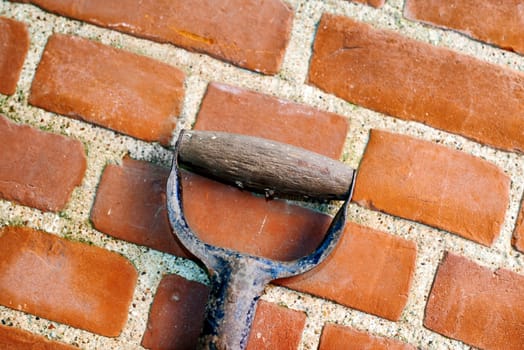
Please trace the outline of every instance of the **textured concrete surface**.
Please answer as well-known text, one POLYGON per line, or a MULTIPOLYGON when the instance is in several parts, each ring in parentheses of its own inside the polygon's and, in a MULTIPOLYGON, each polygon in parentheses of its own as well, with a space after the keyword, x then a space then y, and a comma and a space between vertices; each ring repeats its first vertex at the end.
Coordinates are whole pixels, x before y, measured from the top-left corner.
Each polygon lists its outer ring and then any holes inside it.
POLYGON ((281 71, 275 76, 266 76, 240 69, 204 55, 192 53, 171 45, 155 43, 50 14, 29 5, 16 4, 0 0, 0 14, 28 23, 32 41, 16 94, 11 97, 0 96, 0 110, 10 119, 77 139, 87 145, 88 167, 83 184, 75 190, 67 207, 58 214, 44 213, 0 199, 0 225, 21 223, 75 240, 86 241, 124 255, 141 271, 130 311, 132 316, 119 338, 105 338, 0 306, 0 320, 55 340, 63 340, 87 349, 139 349, 154 291, 164 273, 176 273, 191 280, 206 281, 205 273, 193 262, 114 239, 92 229, 86 208, 91 208, 102 171, 106 163, 117 163, 128 151, 133 158, 146 160, 165 165, 169 164, 170 152, 159 145, 146 143, 27 105, 30 86, 46 40, 54 32, 76 34, 160 60, 179 68, 187 74, 185 99, 178 129, 192 125, 208 82, 215 81, 250 89, 313 106, 325 111, 341 114, 349 119, 350 127, 343 158, 349 166, 358 167, 371 128, 379 128, 439 143, 488 160, 501 168, 512 180, 509 205, 501 233, 490 249, 446 232, 351 205, 350 220, 416 242, 418 250, 414 283, 411 287, 407 306, 398 322, 392 322, 324 300, 276 286, 269 286, 263 298, 307 313, 308 317, 299 349, 316 349, 322 327, 326 322, 334 322, 385 337, 394 337, 425 349, 470 349, 467 345, 444 337, 425 329, 422 324, 426 302, 436 270, 445 250, 459 254, 486 267, 502 267, 518 273, 524 273, 524 257, 510 246, 511 237, 524 189, 524 156, 495 150, 460 137, 411 122, 400 121, 354 105, 305 84, 312 44, 317 24, 323 12, 347 16, 382 28, 394 30, 408 37, 461 52, 486 61, 524 71, 524 57, 471 40, 464 36, 406 20, 402 16, 403 0, 389 0, 381 10, 342 0, 298 0, 286 1, 296 10, 292 33, 281 71))

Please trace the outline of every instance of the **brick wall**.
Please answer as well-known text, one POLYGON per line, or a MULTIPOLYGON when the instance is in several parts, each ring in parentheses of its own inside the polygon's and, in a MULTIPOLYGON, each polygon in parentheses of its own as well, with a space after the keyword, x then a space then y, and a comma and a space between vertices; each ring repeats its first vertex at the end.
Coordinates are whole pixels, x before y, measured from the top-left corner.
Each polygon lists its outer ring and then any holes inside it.
MULTIPOLYGON (((397 0, 375 1, 316 0, 152 1, 109 1, 0 0, 0 348, 87 349, 194 349, 208 292, 206 274, 173 236, 166 215, 165 185, 172 156, 169 149, 181 128, 228 131, 264 137, 310 149, 360 169, 348 226, 335 252, 316 270, 268 286, 258 309, 249 342, 249 349, 521 349, 524 342, 524 205, 524 4, 520 1, 441 1, 397 0)), ((187 217, 192 228, 209 243, 277 259, 292 259, 308 253, 319 243, 330 221, 333 206, 264 199, 186 172, 183 176, 187 217)))

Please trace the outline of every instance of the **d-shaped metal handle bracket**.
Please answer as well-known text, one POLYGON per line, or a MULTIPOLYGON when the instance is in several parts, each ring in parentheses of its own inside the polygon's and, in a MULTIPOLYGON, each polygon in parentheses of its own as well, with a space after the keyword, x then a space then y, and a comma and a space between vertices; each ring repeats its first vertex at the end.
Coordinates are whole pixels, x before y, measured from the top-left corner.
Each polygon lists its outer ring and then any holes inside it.
POLYGON ((211 245, 201 241, 189 226, 184 215, 182 186, 180 179, 178 149, 179 151, 179 141, 174 150, 174 156, 172 168, 167 185, 167 204, 169 217, 174 233, 183 245, 206 265, 211 279, 211 289, 209 298, 206 308, 206 316, 199 344, 199 349, 208 349, 227 350, 237 349, 242 350, 246 348, 248 339, 258 300, 262 294, 266 285, 272 280, 292 276, 306 272, 321 263, 334 249, 342 234, 346 221, 348 207, 353 191, 356 171, 352 173, 351 187, 347 192, 347 197, 334 218, 322 242, 316 250, 308 255, 293 261, 277 261, 211 245))

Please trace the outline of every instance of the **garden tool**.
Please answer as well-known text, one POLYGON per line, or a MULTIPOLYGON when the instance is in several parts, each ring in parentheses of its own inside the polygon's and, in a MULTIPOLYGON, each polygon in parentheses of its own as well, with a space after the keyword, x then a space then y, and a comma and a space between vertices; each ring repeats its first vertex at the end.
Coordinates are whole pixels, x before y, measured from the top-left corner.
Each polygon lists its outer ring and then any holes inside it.
POLYGON ((356 171, 333 159, 293 146, 261 138, 221 132, 185 130, 181 132, 174 149, 174 159, 167 185, 167 198, 168 214, 174 233, 181 243, 207 267, 211 283, 210 291, 203 328, 199 341, 199 349, 222 350, 242 350, 246 348, 257 303, 267 284, 273 280, 297 275, 310 270, 322 262, 332 252, 340 238, 346 221, 348 207, 353 190, 356 171), (262 193, 269 197, 300 197, 304 199, 345 200, 333 219, 321 244, 311 254, 292 261, 277 261, 207 244, 192 231, 185 218, 182 198, 183 194, 179 170, 180 165, 202 175, 251 191, 262 193))

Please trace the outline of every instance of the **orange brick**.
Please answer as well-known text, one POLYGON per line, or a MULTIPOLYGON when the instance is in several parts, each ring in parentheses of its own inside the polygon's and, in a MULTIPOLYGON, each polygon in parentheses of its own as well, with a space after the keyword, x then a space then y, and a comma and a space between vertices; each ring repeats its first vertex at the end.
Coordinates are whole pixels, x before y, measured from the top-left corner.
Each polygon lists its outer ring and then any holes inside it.
POLYGON ((48 41, 32 85, 29 103, 53 112, 84 120, 96 124, 148 141, 158 141, 164 144, 168 144, 178 116, 180 112, 184 91, 184 74, 176 68, 149 58, 113 48, 97 42, 74 36, 55 34, 48 41))
POLYGON ((478 1, 472 0, 445 0, 408 0, 404 9, 404 16, 409 19, 421 21, 449 29, 456 30, 479 40, 496 45, 502 48, 524 54, 524 13, 522 9, 522 0, 501 1, 493 0, 478 1))
POLYGON ((309 82, 348 101, 401 119, 418 121, 443 130, 461 135, 485 144, 506 150, 524 152, 524 138, 522 134, 524 127, 524 74, 456 53, 450 50, 415 41, 393 32, 375 29, 368 25, 346 18, 326 14, 322 18, 315 41, 314 50, 309 73, 309 82))
POLYGON ((300 342, 306 319, 305 313, 284 307, 265 301, 259 301, 248 343, 247 350, 271 349, 288 350, 296 350, 300 342))
POLYGON ((524 252, 524 197, 521 204, 520 213, 518 217, 516 227, 513 236, 512 244, 513 242, 514 247, 522 252, 524 252))
POLYGON ((208 87, 197 118, 195 129, 231 132, 261 137, 298 146, 336 159, 340 157, 349 127, 347 119, 338 115, 321 111, 308 106, 299 104, 258 93, 219 83, 211 83, 208 87))
MULTIPOLYGON (((330 221, 330 217, 277 200, 267 201, 232 187, 226 186, 193 174, 183 172, 185 214, 192 229, 208 243, 239 250, 256 255, 288 260, 300 257, 313 250, 321 241, 330 221), (286 235, 287 239, 282 239, 282 234, 286 235)), ((91 219, 96 229, 120 239, 183 257, 193 257, 180 244, 173 234, 167 216, 165 188, 169 170, 146 162, 125 158, 122 166, 108 165, 103 174, 91 215, 91 219)))
POLYGON ((83 145, 78 141, 59 135, 43 132, 28 126, 14 124, 0 114, 0 167, 0 197, 9 200, 46 211, 58 211, 64 208, 74 188, 80 184, 86 169, 86 160, 83 145))
POLYGON ((157 289, 154 300, 150 312, 146 330, 141 345, 147 349, 168 349, 193 350, 196 348, 199 335, 204 321, 205 307, 209 292, 208 287, 200 283, 187 280, 177 275, 166 275, 162 279, 157 289))
POLYGON ((11 95, 15 93, 17 84, 23 64, 29 48, 29 35, 25 24, 21 22, 0 16, 0 94, 11 95))
MULTIPOLYGON (((268 201, 239 190, 233 187, 223 185, 193 174, 183 172, 184 198, 185 214, 192 229, 206 242, 243 251, 252 254, 286 260, 297 258, 313 250, 321 241, 331 219, 325 215, 278 200, 268 201), (286 235, 287 239, 282 239, 282 235, 286 235)), ((103 174, 91 215, 91 219, 95 228, 114 237, 179 256, 192 257, 180 244, 173 234, 167 216, 165 188, 169 170, 146 162, 125 158, 122 166, 108 165, 103 174)))
MULTIPOLYGON (((178 275, 168 275, 163 278, 160 284, 152 306, 145 334, 141 345, 148 349, 181 349, 194 350, 204 319, 204 312, 208 294, 208 288, 202 284, 186 280, 178 275)), ((299 344, 306 317, 304 313, 278 306, 269 302, 261 301, 258 305, 252 327, 247 349, 253 350, 264 349, 295 350, 299 344)))
MULTIPOLYGON (((277 200, 270 201, 189 173, 183 173, 185 215, 192 229, 207 243, 239 250, 247 253, 285 260, 297 258, 313 250, 322 240, 331 218, 325 215, 277 200)), ((194 128, 226 131, 271 138, 278 141, 290 143, 334 157, 340 156, 348 127, 347 121, 342 117, 271 97, 219 84, 210 84, 194 128), (311 134, 321 134, 318 139, 311 134), (328 138, 333 142, 322 142, 328 138)), ((150 165, 126 159, 122 168, 109 166, 104 174, 92 214, 92 219, 97 229, 120 238, 179 255, 183 254, 179 246, 175 244, 165 214, 165 196, 164 189, 167 171, 150 165)))
POLYGON ((385 0, 353 0, 353 1, 366 4, 372 6, 376 8, 379 8, 383 6, 385 2, 385 0))
POLYGON ((6 227, 0 231, 0 304, 9 307, 92 332, 106 336, 118 336, 126 323, 129 307, 137 279, 137 273, 132 264, 120 255, 100 248, 66 240, 40 231, 22 227, 6 227))
POLYGON ((337 349, 352 350, 372 349, 373 350, 415 350, 415 347, 392 339, 377 337, 371 335, 351 328, 333 324, 326 324, 323 328, 320 343, 319 350, 333 350, 337 349))
POLYGON ((342 238, 333 252, 323 263, 307 273, 290 278, 277 281, 278 284, 300 291, 313 294, 359 310, 379 316, 394 321, 398 320, 407 302, 410 287, 415 267, 416 249, 414 242, 357 225, 353 223, 348 223, 342 238))
POLYGON ((146 162, 135 160, 125 157, 121 166, 115 165, 108 165, 103 172, 91 214, 91 220, 96 229, 117 238, 172 254, 185 257, 191 256, 178 242, 173 235, 167 214, 165 189, 169 170, 146 162))
POLYGON ((234 249, 246 253, 278 260, 292 260, 303 256, 311 252, 320 244, 331 221, 331 217, 279 200, 268 201, 262 198, 240 190, 234 187, 224 185, 190 173, 184 173, 182 179, 184 194, 184 210, 189 225, 198 236, 207 243, 218 246, 234 249))
POLYGON ((183 0, 128 0, 124 2, 117 0, 92 0, 79 6, 76 0, 18 0, 18 2, 32 3, 48 11, 141 37, 161 42, 168 42, 192 51, 202 52, 242 67, 268 74, 274 74, 279 70, 290 35, 293 13, 291 8, 282 0, 267 0, 262 2, 257 0, 234 0, 217 2, 213 0, 194 0, 190 2, 183 0))
POLYGON ((372 130, 367 148, 360 166, 353 199, 363 206, 419 222, 451 232, 489 247, 499 235, 509 201, 510 179, 504 172, 489 162, 462 152, 414 138, 382 131, 372 130))
MULTIPOLYGON (((186 175, 184 179, 184 204, 189 224, 205 241, 209 243, 275 259, 286 260, 297 258, 310 252, 320 243, 329 224, 330 217, 277 200, 268 202, 263 198, 192 175, 186 175)), ((343 117, 319 111, 315 109, 253 92, 219 84, 210 84, 195 124, 195 129, 231 132, 267 138, 305 148, 338 159, 342 150, 348 126, 347 122, 343 117)))
POLYGON ((47 340, 45 337, 39 336, 23 330, 11 327, 0 326, 0 348, 6 350, 74 350, 79 348, 65 344, 47 340))
POLYGON ((524 301, 522 297, 524 293, 524 276, 502 269, 494 271, 476 264, 462 257, 448 253, 442 261, 437 273, 426 308, 424 324, 427 328, 451 338, 460 340, 472 346, 485 349, 521 350, 524 343, 524 301))

